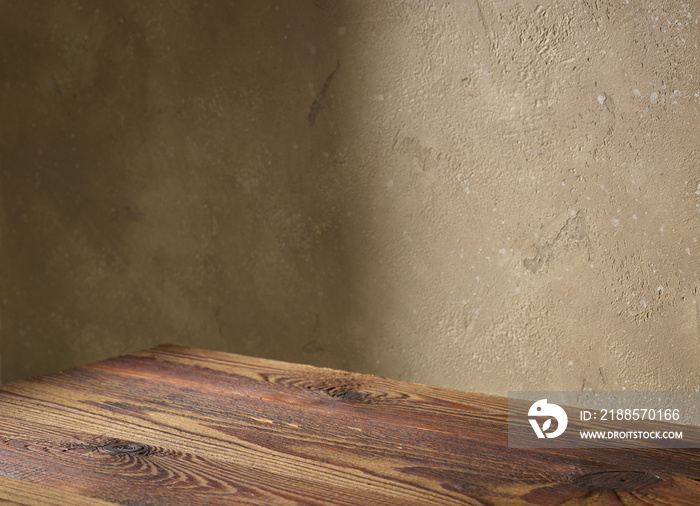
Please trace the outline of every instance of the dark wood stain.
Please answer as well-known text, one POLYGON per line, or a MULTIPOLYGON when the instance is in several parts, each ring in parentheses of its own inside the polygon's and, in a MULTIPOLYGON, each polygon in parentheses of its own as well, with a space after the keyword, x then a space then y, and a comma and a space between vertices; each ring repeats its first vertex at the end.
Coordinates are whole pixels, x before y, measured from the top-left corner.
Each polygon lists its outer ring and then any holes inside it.
POLYGON ((370 376, 176 346, 164 346, 59 373, 10 384, 0 388, 0 499, 29 504, 302 504, 333 505, 380 504, 408 505, 477 504, 700 504, 700 451, 687 449, 579 450, 532 450, 507 448, 506 398, 453 391, 370 376))

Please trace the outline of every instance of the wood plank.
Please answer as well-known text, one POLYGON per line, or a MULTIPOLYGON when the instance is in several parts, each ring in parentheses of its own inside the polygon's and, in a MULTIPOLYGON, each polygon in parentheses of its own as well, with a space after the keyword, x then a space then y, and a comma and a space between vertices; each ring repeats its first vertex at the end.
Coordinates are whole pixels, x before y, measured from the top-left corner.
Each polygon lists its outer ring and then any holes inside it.
POLYGON ((57 504, 71 504, 77 506, 97 506, 112 505, 114 503, 86 497, 83 495, 69 492, 59 489, 35 483, 0 476, 0 503, 33 506, 53 506, 57 504))
MULTIPOLYGON (((175 346, 163 346, 150 350, 0 387, 0 474, 9 479, 91 499, 123 503, 174 504, 187 497, 187 504, 554 504, 569 500, 631 504, 700 504, 700 452, 696 450, 532 450, 507 448, 507 399, 455 391, 327 369, 175 346)), ((77 503, 56 499, 57 504, 77 503)))

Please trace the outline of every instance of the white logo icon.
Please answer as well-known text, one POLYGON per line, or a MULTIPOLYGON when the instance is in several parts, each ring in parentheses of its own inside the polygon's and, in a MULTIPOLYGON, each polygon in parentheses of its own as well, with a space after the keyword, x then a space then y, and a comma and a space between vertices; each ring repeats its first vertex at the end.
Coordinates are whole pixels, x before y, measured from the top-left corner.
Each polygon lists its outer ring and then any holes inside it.
POLYGON ((541 429, 536 419, 529 418, 529 421, 538 438, 555 438, 561 435, 566 429, 568 422, 568 418, 565 411, 558 405, 551 403, 547 403, 547 399, 541 399, 533 404, 530 408, 528 414, 529 417, 550 417, 543 424, 541 429), (551 427, 552 418, 556 419, 557 423, 557 429, 552 433, 545 432, 551 427))

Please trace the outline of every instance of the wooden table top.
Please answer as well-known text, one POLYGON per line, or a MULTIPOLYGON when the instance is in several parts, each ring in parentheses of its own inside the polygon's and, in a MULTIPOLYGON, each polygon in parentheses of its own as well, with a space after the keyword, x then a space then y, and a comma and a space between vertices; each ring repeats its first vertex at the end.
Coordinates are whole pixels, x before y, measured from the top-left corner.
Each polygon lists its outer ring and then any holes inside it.
POLYGON ((467 393, 315 367, 168 345, 54 374, 5 385, 0 390, 0 499, 23 504, 144 504, 316 504, 320 505, 429 504, 700 504, 700 450, 637 449, 633 450, 532 450, 507 448, 507 399, 500 397, 467 393))

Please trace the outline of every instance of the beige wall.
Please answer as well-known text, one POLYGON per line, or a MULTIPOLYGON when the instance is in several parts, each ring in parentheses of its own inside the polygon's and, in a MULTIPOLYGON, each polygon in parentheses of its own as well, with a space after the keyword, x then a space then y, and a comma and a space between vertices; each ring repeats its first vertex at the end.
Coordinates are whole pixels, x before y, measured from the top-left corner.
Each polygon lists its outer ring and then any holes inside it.
POLYGON ((700 356, 700 150, 699 3, 670 0, 606 0, 543 2, 510 0, 418 1, 22 1, 0 0, 0 233, 2 378, 5 382, 168 342, 335 367, 467 390, 503 394, 509 389, 698 389, 700 356))

